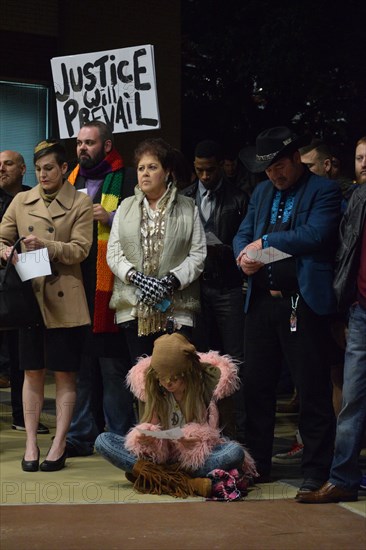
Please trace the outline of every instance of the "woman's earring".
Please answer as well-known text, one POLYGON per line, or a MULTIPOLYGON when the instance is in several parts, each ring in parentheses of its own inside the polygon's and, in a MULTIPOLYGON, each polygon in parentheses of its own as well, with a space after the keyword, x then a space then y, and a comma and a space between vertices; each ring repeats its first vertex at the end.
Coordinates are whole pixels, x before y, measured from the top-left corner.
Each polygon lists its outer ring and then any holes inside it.
POLYGON ((167 183, 169 178, 169 174, 168 173, 165 177, 165 183, 167 183))

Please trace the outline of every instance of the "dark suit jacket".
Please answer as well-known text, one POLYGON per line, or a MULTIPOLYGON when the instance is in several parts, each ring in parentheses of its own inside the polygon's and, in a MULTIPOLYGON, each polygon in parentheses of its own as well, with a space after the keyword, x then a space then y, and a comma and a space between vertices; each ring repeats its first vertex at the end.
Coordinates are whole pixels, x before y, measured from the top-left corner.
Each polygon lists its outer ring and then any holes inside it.
POLYGON ((1 221, 6 210, 11 202, 13 197, 7 193, 1 188, 0 189, 0 221, 1 221))
MULTIPOLYGON (((341 212, 341 193, 336 182, 312 174, 307 170, 296 192, 291 219, 291 226, 289 230, 280 232, 273 232, 268 235, 268 245, 274 247, 295 257, 297 275, 300 292, 305 301, 314 312, 321 315, 330 314, 336 310, 336 302, 332 284, 334 273, 334 261, 338 240, 338 230, 341 212)), ((243 248, 252 242, 260 238, 265 234, 271 210, 274 187, 269 179, 257 185, 250 200, 248 211, 233 241, 234 252, 236 257, 243 248)), ((249 277, 249 283, 245 306, 247 312, 250 302, 252 290, 253 277, 249 277)))
MULTIPOLYGON (((232 241, 246 213, 248 202, 248 195, 223 179, 221 187, 215 192, 216 204, 210 223, 211 229, 215 236, 221 241, 222 245, 207 246, 207 255, 204 269, 203 278, 213 276, 213 281, 216 282, 218 287, 234 288, 242 285, 243 279, 242 275, 237 268, 232 248, 232 241)), ((190 197, 196 200, 198 185, 198 181, 182 191, 182 194, 190 197)), ((206 231, 207 225, 203 222, 206 231)))

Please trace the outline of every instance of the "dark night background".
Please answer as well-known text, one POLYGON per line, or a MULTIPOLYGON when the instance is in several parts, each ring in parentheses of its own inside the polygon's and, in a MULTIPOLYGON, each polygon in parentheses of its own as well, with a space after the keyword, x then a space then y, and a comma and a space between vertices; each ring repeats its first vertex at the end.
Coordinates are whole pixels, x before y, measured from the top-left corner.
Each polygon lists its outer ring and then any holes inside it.
POLYGON ((235 148, 254 143, 256 135, 265 128, 278 125, 289 125, 299 134, 306 133, 340 144, 345 150, 353 153, 355 142, 366 133, 366 92, 365 25, 366 3, 358 0, 341 1, 317 0, 297 1, 245 0, 241 2, 234 0, 184 0, 182 4, 182 149, 190 157, 196 141, 212 136, 228 147, 232 144, 235 148))
MULTIPOLYGON (((42 83, 51 89, 50 105, 51 135, 58 136, 58 129, 49 58, 60 56, 146 44, 154 44, 158 95, 161 118, 161 130, 116 134, 116 145, 121 150, 127 163, 132 162, 134 148, 141 139, 148 136, 162 137, 183 151, 188 160, 192 161, 194 146, 199 140, 211 137, 236 150, 247 144, 254 144, 256 135, 264 129, 276 125, 289 125, 299 134, 304 133, 338 143, 351 159, 357 139, 366 134, 366 75, 365 36, 366 0, 118 0, 82 2, 71 0, 14 0, 2 1, 0 21, 0 81, 42 83)), ((74 140, 67 140, 70 154, 74 155, 74 140)), ((0 127, 0 135, 6 148, 7 137, 0 127)))

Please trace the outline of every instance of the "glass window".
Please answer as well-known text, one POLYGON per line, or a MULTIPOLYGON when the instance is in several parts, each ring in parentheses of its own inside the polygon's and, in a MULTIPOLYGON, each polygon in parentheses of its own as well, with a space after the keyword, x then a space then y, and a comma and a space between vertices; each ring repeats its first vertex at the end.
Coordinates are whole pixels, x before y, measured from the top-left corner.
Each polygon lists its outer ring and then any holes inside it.
POLYGON ((0 150, 15 150, 22 154, 26 162, 27 170, 23 180, 23 183, 32 187, 36 184, 36 179, 33 164, 33 151, 35 146, 38 142, 48 138, 48 131, 49 127, 48 114, 49 90, 47 86, 5 81, 0 81, 0 150))

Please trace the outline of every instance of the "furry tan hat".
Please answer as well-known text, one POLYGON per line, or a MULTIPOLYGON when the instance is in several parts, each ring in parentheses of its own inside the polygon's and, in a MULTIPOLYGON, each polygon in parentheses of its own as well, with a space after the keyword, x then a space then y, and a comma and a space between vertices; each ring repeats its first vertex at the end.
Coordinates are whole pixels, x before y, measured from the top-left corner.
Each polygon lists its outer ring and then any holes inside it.
POLYGON ((195 346, 188 341, 182 334, 176 333, 171 334, 166 334, 160 337, 155 341, 151 361, 151 367, 160 379, 169 379, 175 376, 181 375, 191 369, 196 359, 199 360, 195 346))

